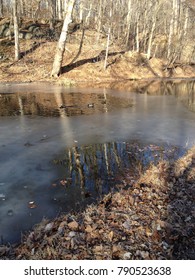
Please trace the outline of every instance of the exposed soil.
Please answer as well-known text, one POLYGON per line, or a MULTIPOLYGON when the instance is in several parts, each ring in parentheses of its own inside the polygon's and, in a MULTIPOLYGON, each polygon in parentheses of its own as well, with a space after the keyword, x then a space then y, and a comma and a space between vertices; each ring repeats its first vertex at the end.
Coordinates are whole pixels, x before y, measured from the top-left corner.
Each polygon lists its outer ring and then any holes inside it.
POLYGON ((13 247, 0 246, 0 255, 2 259, 118 259, 150 259, 154 260, 169 259, 195 259, 195 207, 194 203, 195 193, 195 146, 187 154, 175 162, 160 161, 156 166, 152 165, 148 170, 138 176, 131 177, 127 171, 122 184, 118 185, 118 191, 112 192, 107 195, 96 205, 88 206, 83 212, 77 213, 70 213, 50 221, 45 220, 34 228, 32 232, 25 237, 20 245, 13 248, 13 247))
POLYGON ((168 61, 156 58, 147 59, 145 55, 137 52, 126 52, 118 46, 111 43, 109 53, 106 70, 104 70, 104 66, 106 42, 106 38, 102 36, 97 42, 97 33, 86 29, 81 50, 79 53, 82 31, 77 31, 70 36, 67 44, 63 62, 62 72, 60 76, 57 80, 50 77, 57 42, 49 41, 42 39, 20 40, 20 49, 23 57, 17 62, 14 61, 14 42, 8 40, 2 39, 0 43, 0 53, 2 57, 0 61, 0 82, 33 82, 42 81, 63 84, 66 86, 77 85, 82 86, 83 83, 93 85, 106 82, 121 81, 132 79, 175 78, 195 78, 195 66, 185 65, 177 63, 171 65, 168 61))

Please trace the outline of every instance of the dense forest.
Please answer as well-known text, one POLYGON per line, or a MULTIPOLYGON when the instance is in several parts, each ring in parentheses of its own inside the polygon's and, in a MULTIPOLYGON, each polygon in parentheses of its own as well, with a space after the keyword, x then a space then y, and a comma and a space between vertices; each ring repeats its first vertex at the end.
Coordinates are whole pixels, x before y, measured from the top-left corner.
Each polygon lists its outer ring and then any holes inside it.
POLYGON ((68 6, 72 2, 74 6, 72 14, 72 21, 80 23, 87 29, 92 29, 97 31, 97 42, 101 36, 109 36, 110 43, 125 46, 127 50, 141 52, 146 54, 147 58, 156 57, 169 59, 169 61, 181 61, 185 63, 195 63, 195 49, 194 44, 195 30, 194 26, 195 10, 195 2, 191 0, 145 0, 141 1, 137 0, 118 0, 114 1, 104 0, 95 1, 79 0, 69 1, 71 0, 21 0, 17 1, 5 0, 0 0, 0 17, 12 17, 12 21, 15 25, 20 24, 20 18, 27 18, 35 20, 45 20, 49 25, 51 30, 54 29, 56 21, 64 21, 68 6))

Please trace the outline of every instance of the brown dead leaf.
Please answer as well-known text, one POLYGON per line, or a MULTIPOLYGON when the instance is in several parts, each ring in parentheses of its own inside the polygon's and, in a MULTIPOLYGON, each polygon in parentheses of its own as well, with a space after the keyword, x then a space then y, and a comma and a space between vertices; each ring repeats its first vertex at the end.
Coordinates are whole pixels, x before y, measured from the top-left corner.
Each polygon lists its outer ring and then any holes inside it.
POLYGON ((134 205, 135 199, 134 200, 133 196, 129 196, 129 203, 132 207, 134 205))
POLYGON ((91 233, 93 230, 91 226, 89 225, 87 225, 85 229, 86 232, 91 233))
POLYGON ((152 231, 147 227, 145 231, 147 237, 153 236, 152 235, 152 231))
POLYGON ((99 236, 101 236, 97 230, 93 231, 92 231, 90 235, 91 237, 92 238, 97 239, 101 237, 99 236))
POLYGON ((68 224, 64 221, 62 222, 61 222, 58 228, 58 233, 62 233, 64 229, 66 224, 68 224))
POLYGON ((73 221, 69 223, 68 224, 69 229, 73 230, 74 231, 78 229, 79 225, 76 221, 73 221))
POLYGON ((28 207, 31 209, 33 209, 37 207, 37 206, 34 201, 30 201, 28 204, 28 207))
POLYGON ((112 240, 114 235, 114 234, 113 230, 112 232, 111 230, 109 234, 108 233, 108 237, 111 243, 112 240))
POLYGON ((103 248, 103 246, 102 245, 99 245, 95 246, 93 250, 95 254, 96 253, 97 254, 102 252, 103 248))
POLYGON ((113 253, 115 253, 121 250, 121 248, 119 246, 115 245, 113 245, 112 250, 113 253))
POLYGON ((62 186, 66 186, 67 182, 67 180, 61 180, 60 183, 62 186))
POLYGON ((152 238, 155 242, 158 242, 160 239, 160 235, 156 229, 153 233, 152 238))
POLYGON ((49 257, 51 257, 51 251, 49 246, 47 246, 47 252, 49 257))

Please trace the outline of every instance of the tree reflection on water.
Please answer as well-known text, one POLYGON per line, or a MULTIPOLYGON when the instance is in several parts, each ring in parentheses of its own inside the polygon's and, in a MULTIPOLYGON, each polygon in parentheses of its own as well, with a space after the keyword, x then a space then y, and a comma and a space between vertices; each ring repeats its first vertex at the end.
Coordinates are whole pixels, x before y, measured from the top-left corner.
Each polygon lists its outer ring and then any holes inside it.
POLYGON ((120 183, 120 178, 124 175, 127 169, 129 175, 132 179, 132 183, 151 163, 157 163, 161 159, 174 160, 183 154, 184 150, 182 148, 165 146, 147 145, 142 145, 136 141, 131 143, 123 142, 114 142, 81 146, 80 147, 76 146, 65 150, 53 160, 53 164, 58 167, 58 178, 55 182, 55 186, 70 188, 80 190, 80 194, 83 199, 90 197, 98 197, 109 192, 113 188, 117 187, 117 184, 120 183))

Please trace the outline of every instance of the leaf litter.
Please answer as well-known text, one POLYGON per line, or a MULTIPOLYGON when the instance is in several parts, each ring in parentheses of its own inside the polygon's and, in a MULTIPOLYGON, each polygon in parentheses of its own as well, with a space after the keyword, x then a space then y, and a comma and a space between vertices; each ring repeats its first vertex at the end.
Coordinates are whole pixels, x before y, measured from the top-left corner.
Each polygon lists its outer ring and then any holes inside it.
MULTIPOLYGON (((21 244, 14 246, 0 246, 0 258, 5 259, 48 259, 81 260, 85 259, 104 260, 113 259, 136 260, 145 259, 149 260, 190 259, 195 259, 195 179, 195 147, 193 147, 182 157, 174 162, 161 160, 155 165, 151 165, 136 179, 129 175, 128 170, 126 170, 117 191, 111 192, 104 197, 96 204, 87 206, 84 211, 77 213, 71 213, 63 215, 50 221, 45 219, 39 224, 35 226, 31 232, 23 237, 21 244)), ((152 149, 157 148, 152 146, 152 149)))

